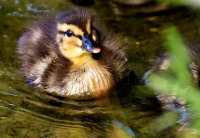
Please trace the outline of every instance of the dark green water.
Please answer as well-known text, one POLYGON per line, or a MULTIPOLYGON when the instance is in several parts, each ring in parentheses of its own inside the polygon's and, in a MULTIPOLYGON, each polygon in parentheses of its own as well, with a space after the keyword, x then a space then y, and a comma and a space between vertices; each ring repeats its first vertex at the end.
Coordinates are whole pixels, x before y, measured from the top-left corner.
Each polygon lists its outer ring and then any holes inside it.
MULTIPOLYGON (((104 99, 100 101, 95 101, 80 102, 59 100, 53 97, 49 96, 30 88, 24 83, 23 78, 19 72, 19 62, 15 54, 16 42, 27 25, 36 20, 43 14, 50 14, 65 10, 75 6, 70 1, 64 0, 30 0, 0 0, 0 132, 1 138, 92 138, 107 138, 152 137, 175 137, 177 125, 176 113, 170 112, 160 112, 157 104, 153 103, 148 98, 154 94, 148 88, 140 86, 134 87, 124 98, 119 97, 104 99)), ((156 6, 151 4, 140 6, 130 6, 118 4, 111 1, 104 1, 97 0, 95 4, 89 8, 94 9, 99 16, 101 21, 111 30, 123 36, 129 47, 127 51, 130 59, 129 64, 130 68, 134 70, 140 77, 150 67, 156 54, 160 51, 162 44, 162 37, 161 35, 162 29, 171 24, 175 24, 188 42, 198 41, 200 23, 197 11, 190 9, 180 8, 160 10, 155 10, 156 6)))

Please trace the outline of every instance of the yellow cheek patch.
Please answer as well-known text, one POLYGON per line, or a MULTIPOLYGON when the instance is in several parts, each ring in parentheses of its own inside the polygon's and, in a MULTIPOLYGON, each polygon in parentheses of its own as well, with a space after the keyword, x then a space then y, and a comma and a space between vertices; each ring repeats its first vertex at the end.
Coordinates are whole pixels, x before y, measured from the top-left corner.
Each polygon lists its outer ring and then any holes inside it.
POLYGON ((68 43, 68 45, 63 45, 65 44, 60 45, 59 48, 60 51, 63 56, 69 59, 73 58, 78 57, 84 53, 84 52, 81 48, 81 47, 74 46, 73 44, 68 43))
POLYGON ((82 45, 82 41, 81 40, 77 38, 72 36, 72 37, 67 38, 69 37, 65 37, 61 38, 63 39, 63 43, 62 41, 63 45, 62 43, 63 47, 69 47, 71 47, 69 46, 74 47, 81 47, 82 45))
POLYGON ((60 23, 57 24, 57 28, 59 31, 63 31, 72 30, 70 31, 74 32, 75 35, 79 35, 83 36, 84 33, 79 27, 72 24, 70 24, 62 23, 63 24, 60 23))
POLYGON ((88 52, 84 50, 79 47, 75 47, 75 46, 69 44, 69 45, 65 47, 61 46, 59 46, 59 50, 60 50, 62 55, 66 58, 70 60, 73 64, 72 68, 75 67, 75 68, 81 66, 81 65, 87 63, 85 62, 89 62, 93 60, 91 56, 88 52))
POLYGON ((82 41, 77 38, 72 36, 73 37, 64 37, 62 38, 62 42, 59 43, 60 47, 61 47, 65 50, 68 51, 69 50, 70 51, 74 49, 83 49, 81 48, 82 44, 82 41))

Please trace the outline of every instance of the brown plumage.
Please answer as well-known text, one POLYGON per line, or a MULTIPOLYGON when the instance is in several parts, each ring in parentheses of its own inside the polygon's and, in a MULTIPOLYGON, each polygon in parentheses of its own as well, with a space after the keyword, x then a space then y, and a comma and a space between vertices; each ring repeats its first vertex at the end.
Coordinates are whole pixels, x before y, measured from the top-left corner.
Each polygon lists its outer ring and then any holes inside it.
POLYGON ((60 96, 79 100, 99 98, 107 95, 123 77, 126 70, 126 65, 127 59, 123 50, 125 46, 120 43, 119 39, 113 38, 113 35, 106 33, 96 26, 94 17, 90 15, 88 11, 84 10, 72 10, 58 14, 55 18, 46 19, 36 22, 30 27, 27 30, 21 37, 18 42, 17 52, 22 63, 22 67, 21 69, 28 83, 33 86, 39 88, 43 91, 60 96))

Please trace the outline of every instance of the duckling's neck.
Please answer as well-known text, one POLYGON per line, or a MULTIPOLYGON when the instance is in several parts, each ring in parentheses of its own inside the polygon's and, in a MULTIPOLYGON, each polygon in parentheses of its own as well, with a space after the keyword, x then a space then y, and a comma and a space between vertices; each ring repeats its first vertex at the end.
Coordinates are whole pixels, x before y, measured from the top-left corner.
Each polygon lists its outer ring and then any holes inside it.
POLYGON ((79 99, 84 97, 88 98, 88 97, 92 98, 105 96, 114 85, 115 84, 114 79, 111 72, 109 70, 107 66, 97 60, 93 59, 91 55, 83 55, 82 56, 77 58, 74 58, 70 61, 74 63, 71 67, 68 77, 66 79, 66 83, 63 90, 63 94, 66 95, 76 98, 79 97, 79 99))
POLYGON ((85 53, 80 56, 72 58, 70 60, 72 63, 72 67, 74 68, 78 68, 87 63, 88 64, 95 64, 98 62, 94 59, 93 59, 92 55, 89 53, 85 53))

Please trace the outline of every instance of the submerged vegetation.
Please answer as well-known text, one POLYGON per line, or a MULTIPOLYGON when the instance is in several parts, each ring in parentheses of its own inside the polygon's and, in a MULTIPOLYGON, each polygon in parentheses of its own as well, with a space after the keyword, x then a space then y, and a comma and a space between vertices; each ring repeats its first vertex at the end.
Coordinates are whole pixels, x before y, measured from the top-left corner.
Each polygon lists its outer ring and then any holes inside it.
POLYGON ((169 70, 167 73, 159 74, 160 75, 153 74, 150 78, 150 86, 157 91, 162 92, 166 94, 173 95, 180 97, 185 100, 189 109, 191 109, 192 123, 192 128, 195 128, 198 132, 200 135, 200 106, 200 102, 199 98, 200 96, 200 92, 198 88, 194 85, 192 80, 191 75, 188 69, 189 62, 190 60, 188 55, 189 55, 184 43, 181 38, 180 34, 178 33, 174 27, 170 27, 164 31, 165 41, 165 45, 168 50, 169 49, 171 66, 170 65, 169 70))
MULTIPOLYGON (((187 47, 181 35, 177 30, 175 26, 168 27, 163 30, 164 44, 165 47, 168 51, 170 55, 170 64, 169 68, 166 72, 160 73, 159 74, 153 73, 150 78, 150 84, 149 86, 153 89, 167 95, 174 95, 179 98, 185 101, 190 117, 189 126, 190 129, 189 134, 183 134, 182 137, 193 137, 191 133, 195 134, 195 137, 200 137, 200 99, 199 101, 200 95, 200 91, 197 85, 195 84, 190 71, 189 66, 192 62, 192 60, 189 55, 190 55, 187 47)), ((200 1, 196 0, 197 1, 191 0, 156 0, 159 2, 167 4, 178 5, 185 5, 192 8, 195 7, 199 8, 200 4, 200 1)), ((196 57, 197 61, 200 57, 196 57)))

